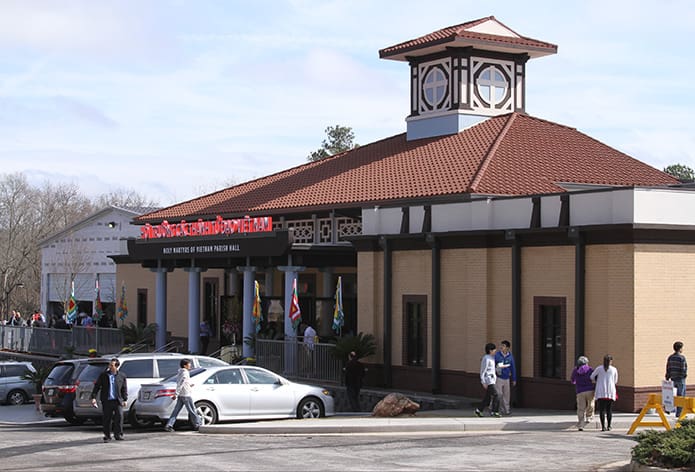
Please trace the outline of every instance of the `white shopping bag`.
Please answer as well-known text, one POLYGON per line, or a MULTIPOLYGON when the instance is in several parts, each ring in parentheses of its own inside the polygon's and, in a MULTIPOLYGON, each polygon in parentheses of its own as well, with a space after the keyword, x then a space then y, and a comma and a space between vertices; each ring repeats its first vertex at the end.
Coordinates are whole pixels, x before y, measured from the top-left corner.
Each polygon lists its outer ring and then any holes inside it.
POLYGON ((662 401, 664 409, 667 413, 669 413, 675 410, 674 401, 675 392, 676 390, 673 385, 673 381, 669 380, 662 380, 662 401))

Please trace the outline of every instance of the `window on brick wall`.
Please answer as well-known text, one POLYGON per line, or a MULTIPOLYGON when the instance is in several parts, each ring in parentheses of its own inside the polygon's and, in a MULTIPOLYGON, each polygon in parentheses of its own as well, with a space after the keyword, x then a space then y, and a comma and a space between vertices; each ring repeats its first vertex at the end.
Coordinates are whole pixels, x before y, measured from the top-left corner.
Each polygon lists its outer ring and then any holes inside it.
POLYGON ((566 342, 566 299, 562 297, 534 297, 534 373, 536 377, 557 378, 565 378, 566 342))
POLYGON ((423 295, 403 295, 403 361, 404 365, 422 367, 426 366, 427 336, 426 337, 427 323, 427 297, 423 295))
POLYGON ((147 326, 147 289, 138 288, 137 291, 137 324, 140 326, 147 326))

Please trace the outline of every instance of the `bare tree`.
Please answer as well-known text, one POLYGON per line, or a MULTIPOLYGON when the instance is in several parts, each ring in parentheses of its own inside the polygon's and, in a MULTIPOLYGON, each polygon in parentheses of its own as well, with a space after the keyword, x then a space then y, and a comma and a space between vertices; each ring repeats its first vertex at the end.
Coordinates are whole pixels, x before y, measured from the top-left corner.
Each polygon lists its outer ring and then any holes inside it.
POLYGON ((156 207, 160 206, 159 203, 140 194, 131 189, 125 189, 121 188, 111 192, 103 194, 98 197, 94 200, 94 204, 97 209, 105 207, 110 205, 121 208, 150 207, 156 207))
POLYGON ((10 304, 10 298, 13 291, 17 288, 24 285, 25 273, 30 262, 32 253, 36 250, 28 225, 32 218, 31 203, 34 196, 34 190, 30 188, 23 174, 10 174, 0 181, 0 307, 3 317, 7 317, 11 309, 10 304))
POLYGON ((63 184, 57 185, 46 182, 41 187, 31 187, 23 173, 0 175, 0 314, 5 315, 11 310, 10 303, 12 294, 18 287, 23 286, 21 302, 23 311, 38 307, 38 303, 41 283, 41 260, 39 242, 82 219, 95 210, 93 204, 85 197, 81 195, 77 186, 73 184, 63 184))

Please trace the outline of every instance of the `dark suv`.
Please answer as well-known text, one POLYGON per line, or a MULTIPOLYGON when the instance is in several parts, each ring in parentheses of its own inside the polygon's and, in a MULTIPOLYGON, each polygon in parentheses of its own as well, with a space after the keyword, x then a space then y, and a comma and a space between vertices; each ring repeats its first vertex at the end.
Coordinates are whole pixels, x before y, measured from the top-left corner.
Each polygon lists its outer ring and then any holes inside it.
POLYGON ((70 359, 57 362, 53 365, 49 374, 43 384, 42 390, 44 401, 42 405, 42 409, 46 416, 53 417, 64 417, 70 424, 80 424, 84 421, 75 416, 73 406, 77 384, 77 377, 82 370, 87 364, 87 359, 70 359))

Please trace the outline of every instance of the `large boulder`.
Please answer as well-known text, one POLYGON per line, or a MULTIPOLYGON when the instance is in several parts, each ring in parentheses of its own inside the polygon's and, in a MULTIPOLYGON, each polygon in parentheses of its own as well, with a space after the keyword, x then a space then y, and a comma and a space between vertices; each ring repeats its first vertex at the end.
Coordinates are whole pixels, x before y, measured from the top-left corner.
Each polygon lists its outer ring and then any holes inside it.
POLYGON ((383 417, 393 417, 405 414, 413 415, 420 409, 420 405, 402 394, 398 393, 391 393, 377 403, 372 412, 372 416, 383 417))

